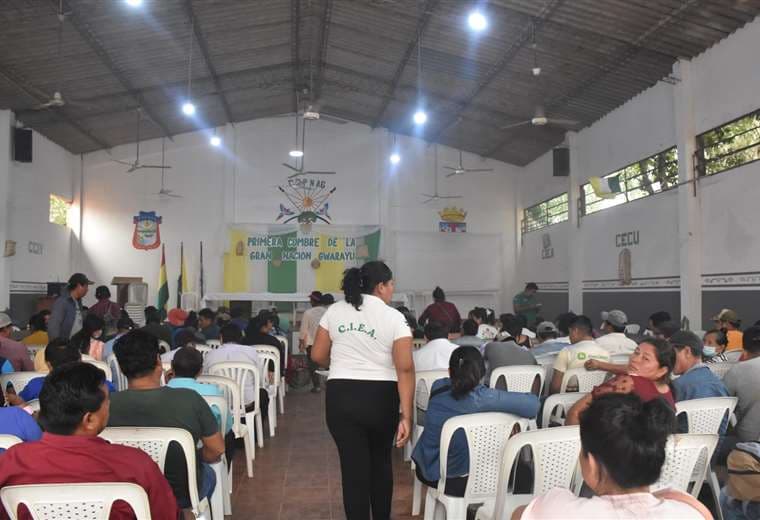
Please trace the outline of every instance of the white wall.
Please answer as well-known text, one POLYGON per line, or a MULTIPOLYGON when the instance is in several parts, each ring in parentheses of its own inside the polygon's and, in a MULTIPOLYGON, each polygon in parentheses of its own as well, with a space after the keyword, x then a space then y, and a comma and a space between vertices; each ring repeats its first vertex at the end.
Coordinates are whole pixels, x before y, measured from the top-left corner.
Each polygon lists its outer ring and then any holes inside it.
MULTIPOLYGON (((584 253, 584 280, 617 279, 618 251, 614 239, 616 233, 639 230, 641 243, 633 248, 633 278, 679 277, 678 202, 675 192, 668 192, 604 210, 581 219, 581 228, 574 234, 565 223, 527 234, 519 253, 518 274, 519 279, 540 282, 567 281, 567 268, 554 260, 541 260, 541 237, 545 232, 551 235, 556 259, 568 255, 563 234, 572 235, 582 242, 584 253)), ((582 181, 592 176, 602 176, 676 144, 674 86, 661 81, 577 134, 577 161, 582 181)), ((760 161, 700 181, 703 243, 702 264, 703 273, 760 273, 760 243, 754 225, 760 218, 760 207, 756 202, 760 172, 760 161)), ((760 67, 753 66, 760 43, 760 20, 757 19, 691 61, 696 132, 700 133, 760 108, 760 67)), ((524 208, 568 190, 568 180, 551 177, 552 158, 550 152, 525 167, 519 174, 519 207, 524 208)))
POLYGON ((51 193, 71 202, 74 198, 73 185, 74 169, 78 169, 79 159, 35 131, 33 137, 33 163, 11 162, 10 171, 11 178, 10 225, 10 236, 17 241, 16 255, 11 259, 12 281, 37 282, 67 281, 71 273, 70 258, 70 242, 72 238, 72 229, 49 222, 49 198, 51 193), (29 241, 42 244, 42 254, 29 253, 29 241))
MULTIPOLYGON (((461 199, 422 204, 422 193, 433 193, 436 147, 412 138, 397 138, 403 161, 395 168, 387 162, 391 141, 386 132, 351 123, 343 125, 321 122, 311 125, 306 137, 306 169, 335 170, 339 174, 323 178, 338 188, 329 201, 333 225, 383 225, 382 255, 394 268, 400 291, 431 291, 435 283, 455 289, 489 289, 500 292, 506 280, 513 279, 514 179, 515 167, 465 154, 465 165, 494 167, 495 173, 445 179, 441 166, 457 163, 456 151, 438 146, 439 194, 461 194, 461 199), (497 266, 479 288, 460 282, 461 257, 449 257, 438 249, 463 242, 487 245, 491 254, 489 261, 497 266), (450 204, 464 208, 467 212, 468 237, 447 236, 438 231, 439 210, 450 204), (416 235, 426 250, 411 263, 403 261, 408 237, 416 235)), ((273 224, 283 198, 277 189, 289 172, 279 164, 285 160, 294 138, 292 118, 273 118, 240 123, 224 130, 224 150, 209 147, 207 133, 200 132, 176 136, 173 142, 166 140, 167 187, 184 197, 180 199, 159 199, 160 171, 144 170, 128 174, 103 151, 87 155, 84 160, 83 250, 74 263, 100 283, 114 276, 141 276, 150 286, 150 299, 155 299, 161 250, 141 251, 132 248, 133 216, 140 211, 157 211, 162 218, 161 237, 166 245, 170 291, 174 302, 180 241, 184 241, 189 275, 197 291, 198 242, 203 240, 207 292, 222 290, 222 255, 227 246, 226 224, 273 224)), ((160 139, 141 144, 141 162, 154 164, 160 161, 160 139)), ((112 157, 133 160, 134 144, 113 149, 112 157)))

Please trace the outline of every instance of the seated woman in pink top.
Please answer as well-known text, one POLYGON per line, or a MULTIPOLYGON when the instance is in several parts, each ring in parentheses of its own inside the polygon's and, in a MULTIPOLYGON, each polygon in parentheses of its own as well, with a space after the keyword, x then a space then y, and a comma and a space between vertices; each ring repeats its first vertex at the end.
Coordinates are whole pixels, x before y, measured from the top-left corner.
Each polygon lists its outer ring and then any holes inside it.
POLYGON ((675 351, 670 343, 666 339, 648 338, 640 343, 630 357, 628 365, 618 365, 592 360, 587 361, 584 367, 588 370, 600 369, 608 371, 618 375, 598 386, 588 395, 580 400, 568 411, 566 425, 573 425, 579 424, 580 415, 590 404, 594 400, 603 395, 610 393, 635 394, 644 402, 662 398, 671 409, 675 411, 675 402, 670 386, 670 375, 675 364, 675 351))
POLYGON ((576 497, 569 489, 554 489, 513 511, 512 520, 555 519, 569 520, 634 519, 638 520, 648 518, 690 520, 712 519, 710 512, 692 496, 679 491, 667 490, 651 493, 648 487, 658 480, 665 458, 665 448, 668 435, 676 430, 675 413, 660 399, 644 403, 637 395, 611 393, 594 400, 581 416, 580 423, 581 450, 580 464, 584 481, 596 494, 593 498, 576 497))

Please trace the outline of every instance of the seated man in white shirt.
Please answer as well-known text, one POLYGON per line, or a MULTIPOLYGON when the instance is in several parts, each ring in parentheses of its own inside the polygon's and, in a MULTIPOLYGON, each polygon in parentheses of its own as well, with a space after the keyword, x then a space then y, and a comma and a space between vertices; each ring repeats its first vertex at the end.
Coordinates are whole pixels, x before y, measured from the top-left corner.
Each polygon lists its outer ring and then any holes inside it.
MULTIPOLYGON (((242 330, 236 325, 230 323, 224 326, 220 332, 222 345, 206 354, 203 367, 203 372, 208 374, 213 365, 224 362, 246 362, 255 364, 259 375, 261 375, 259 358, 254 347, 241 344, 243 337, 242 330)), ((243 390, 243 399, 248 409, 252 409, 255 398, 253 380, 249 377, 243 390)), ((260 388, 260 410, 267 410, 268 402, 268 394, 264 388, 260 388)), ((266 418, 268 414, 264 413, 262 417, 266 418)))
POLYGON ((583 368, 586 361, 593 359, 608 362, 610 358, 609 352, 597 344, 592 337, 593 325, 588 317, 582 315, 577 317, 569 326, 569 336, 572 344, 560 351, 553 367, 553 376, 551 380, 550 394, 559 393, 564 375, 569 370, 583 368))
POLYGON ((617 355, 622 354, 629 355, 633 353, 637 346, 636 342, 626 336, 624 332, 628 323, 627 315, 622 310, 612 310, 608 312, 602 312, 601 316, 602 320, 601 331, 603 335, 596 339, 597 344, 605 349, 612 355, 617 355))
POLYGON ((413 353, 415 368, 416 372, 435 370, 448 370, 450 358, 452 353, 459 346, 448 340, 448 325, 434 321, 430 321, 425 326, 424 333, 428 343, 413 353))

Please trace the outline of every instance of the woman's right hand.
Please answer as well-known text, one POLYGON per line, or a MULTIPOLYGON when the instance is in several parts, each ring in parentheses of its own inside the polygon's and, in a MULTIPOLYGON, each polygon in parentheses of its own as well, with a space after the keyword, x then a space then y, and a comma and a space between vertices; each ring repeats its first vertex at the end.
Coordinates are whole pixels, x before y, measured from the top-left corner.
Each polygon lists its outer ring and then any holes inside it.
POLYGON ((598 361, 594 359, 589 359, 591 360, 586 361, 584 365, 585 369, 588 370, 599 370, 600 366, 598 361))
POLYGON ((402 416, 401 420, 399 422, 397 430, 396 439, 396 447, 399 448, 403 447, 409 440, 410 438, 412 426, 411 422, 411 418, 405 417, 402 416))

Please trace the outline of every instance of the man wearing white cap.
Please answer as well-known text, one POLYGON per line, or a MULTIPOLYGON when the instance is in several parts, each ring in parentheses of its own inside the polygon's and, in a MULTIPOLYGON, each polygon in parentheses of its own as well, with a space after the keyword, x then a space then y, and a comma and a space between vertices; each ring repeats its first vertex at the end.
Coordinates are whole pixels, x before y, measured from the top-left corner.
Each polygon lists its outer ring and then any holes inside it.
MULTIPOLYGON (((32 360, 29 356, 25 345, 10 339, 12 331, 12 321, 8 315, 4 313, 0 313, 0 358, 4 358, 12 367, 14 371, 34 371, 34 366, 32 360)), ((0 361, 0 368, 11 368, 5 363, 0 361)))
POLYGON ((603 335, 596 339, 596 343, 613 355, 623 354, 628 355, 632 354, 637 346, 636 342, 627 337, 624 333, 628 322, 627 316, 622 310, 613 310, 601 313, 602 322, 601 331, 603 335))

